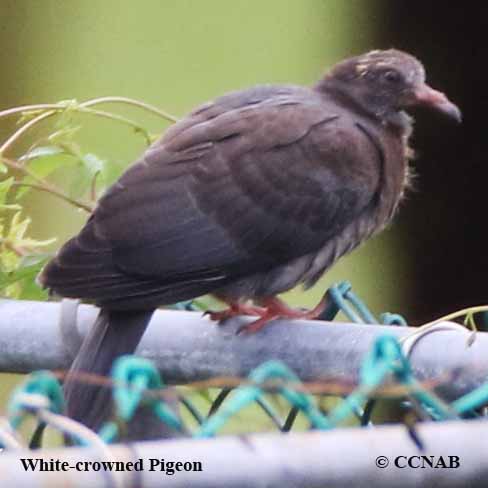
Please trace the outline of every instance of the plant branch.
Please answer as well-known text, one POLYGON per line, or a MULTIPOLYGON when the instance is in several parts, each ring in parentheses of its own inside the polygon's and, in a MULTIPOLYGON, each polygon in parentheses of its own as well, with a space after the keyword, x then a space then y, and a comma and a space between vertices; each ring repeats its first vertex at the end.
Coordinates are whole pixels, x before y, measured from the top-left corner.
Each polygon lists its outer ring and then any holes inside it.
POLYGON ((144 135, 148 143, 150 143, 150 137, 147 131, 143 127, 129 119, 112 113, 91 109, 89 108, 98 104, 111 103, 117 103, 135 106, 158 116, 173 123, 178 121, 176 117, 147 103, 125 97, 109 96, 89 100, 79 104, 75 103, 68 104, 64 101, 57 104, 38 104, 12 108, 0 112, 0 118, 19 113, 47 110, 26 123, 6 140, 0 147, 0 155, 4 154, 25 132, 42 121, 62 111, 69 109, 80 112, 90 113, 93 115, 112 119, 126 124, 131 126, 144 135))
POLYGON ((14 182, 12 186, 24 186, 29 187, 50 193, 67 202, 90 213, 92 212, 94 207, 88 204, 70 197, 60 189, 54 185, 39 177, 32 172, 26 167, 14 161, 4 157, 1 157, 1 159, 6 166, 14 170, 16 170, 31 178, 36 182, 34 183, 14 182))
POLYGON ((70 197, 60 190, 50 185, 49 186, 45 186, 41 184, 32 183, 14 182, 11 186, 23 187, 21 186, 28 187, 51 194, 69 203, 78 208, 90 213, 94 210, 94 207, 88 204, 79 201, 70 197))
POLYGON ((178 121, 178 118, 172 115, 149 104, 136 100, 125 97, 115 96, 111 96, 107 97, 102 97, 84 102, 79 105, 83 107, 88 107, 93 106, 98 104, 111 103, 120 103, 134 106, 145 110, 161 117, 168 121, 173 122, 173 123, 178 121))
POLYGON ((12 107, 14 108, 3 110, 5 111, 0 111, 0 118, 6 117, 12 115, 20 113, 37 111, 52 110, 60 110, 66 108, 66 107, 59 104, 35 104, 33 105, 29 105, 17 107, 12 107))
POLYGON ((141 126, 135 122, 127 118, 108 112, 102 111, 80 106, 77 111, 90 114, 104 118, 106 118, 123 123, 130 126, 136 130, 137 132, 141 132, 145 138, 148 145, 152 142, 149 134, 146 129, 141 126))
POLYGON ((51 110, 44 113, 34 118, 25 124, 13 134, 4 142, 0 148, 0 156, 4 154, 12 145, 15 141, 21 137, 25 132, 35 125, 57 113, 57 110, 51 110))
POLYGON ((421 328, 426 328, 428 327, 444 321, 449 321, 466 316, 467 315, 472 315, 476 313, 483 312, 488 312, 488 305, 478 305, 480 306, 475 306, 463 309, 449 314, 427 323, 421 326, 421 328))

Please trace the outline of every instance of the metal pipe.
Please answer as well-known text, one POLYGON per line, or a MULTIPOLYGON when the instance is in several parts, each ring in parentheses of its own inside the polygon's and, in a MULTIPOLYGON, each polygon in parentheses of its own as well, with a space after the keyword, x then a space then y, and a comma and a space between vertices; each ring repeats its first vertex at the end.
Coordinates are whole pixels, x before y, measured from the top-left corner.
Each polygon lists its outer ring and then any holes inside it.
MULTIPOLYGON (((161 487, 226 488, 250 488, 258 486, 274 488, 372 487, 377 488, 435 486, 446 488, 464 486, 485 488, 488 478, 488 425, 485 420, 473 420, 420 424, 417 429, 425 447, 425 452, 419 452, 403 426, 382 426, 374 428, 361 428, 339 429, 327 432, 309 432, 290 434, 264 434, 241 437, 223 437, 206 440, 178 440, 116 445, 109 448, 111 461, 140 462, 142 471, 119 471, 117 486, 149 488, 161 487), (168 476, 169 463, 201 462, 201 471, 178 471, 168 476)), ((6 451, 0 455, 0 486, 22 488, 53 487, 87 487, 98 488, 114 486, 112 476, 102 469, 96 472, 94 467, 83 462, 102 461, 99 451, 94 448, 67 448, 36 451, 6 451), (21 458, 67 461, 68 471, 25 471, 21 458), (76 466, 81 466, 81 471, 76 470, 76 466)))
MULTIPOLYGON (((323 379, 339 381, 356 381, 361 362, 375 339, 382 334, 391 334, 397 337, 404 337, 414 332, 415 328, 295 320, 291 321, 281 320, 270 324, 260 333, 253 335, 235 335, 239 326, 252 318, 237 318, 219 326, 197 312, 161 310, 156 313, 136 353, 155 361, 166 383, 181 383, 220 376, 246 377, 253 368, 270 359, 282 360, 304 381, 323 379)), ((79 343, 96 316, 97 309, 89 305, 79 305, 77 327, 60 327, 60 303, 5 300, 0 300, 0 372, 28 372, 39 369, 67 369, 70 365, 74 344, 79 343)), ((472 390, 486 381, 488 374, 488 333, 479 333, 471 348, 466 345, 467 333, 456 330, 440 330, 421 338, 411 352, 410 359, 415 374, 419 380, 438 380, 449 377, 449 381, 438 390, 446 400, 451 400, 472 390)))

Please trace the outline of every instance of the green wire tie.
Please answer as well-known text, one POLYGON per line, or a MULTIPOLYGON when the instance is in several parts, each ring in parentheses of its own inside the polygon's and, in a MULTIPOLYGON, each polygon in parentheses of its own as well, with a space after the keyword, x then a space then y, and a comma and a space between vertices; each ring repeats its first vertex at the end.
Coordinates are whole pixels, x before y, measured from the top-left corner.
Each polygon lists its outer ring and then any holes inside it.
POLYGON ((13 429, 17 430, 21 425, 27 416, 31 413, 33 408, 26 400, 25 395, 40 395, 48 400, 48 410, 57 414, 62 413, 64 406, 64 401, 62 389, 60 384, 53 374, 48 371, 38 371, 29 375, 14 391, 8 404, 7 411, 9 421, 13 429))
MULTIPOLYGON (((141 404, 151 407, 155 415, 170 427, 178 431, 183 431, 184 427, 178 415, 159 398, 148 397, 145 393, 152 390, 161 390, 164 386, 158 371, 151 361, 131 355, 126 355, 118 358, 114 363, 111 376, 114 382, 113 393, 113 399, 115 408, 116 418, 126 423, 130 421, 141 404)), ((120 431, 117 422, 112 421, 107 423, 100 429, 99 436, 108 443, 114 440, 120 431)))

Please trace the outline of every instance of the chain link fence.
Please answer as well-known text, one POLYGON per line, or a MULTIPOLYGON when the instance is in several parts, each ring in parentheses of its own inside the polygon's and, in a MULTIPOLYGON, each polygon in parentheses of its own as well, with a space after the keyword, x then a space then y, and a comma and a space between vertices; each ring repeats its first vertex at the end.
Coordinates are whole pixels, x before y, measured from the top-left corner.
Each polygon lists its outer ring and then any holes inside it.
MULTIPOLYGON (((0 302, 0 371, 23 372, 42 370, 29 375, 10 397, 7 416, 0 425, 0 474, 0 481, 26 486, 44 486, 48 475, 55 486, 132 486, 136 473, 111 468, 111 462, 140 462, 150 467, 155 459, 201 463, 201 472, 180 472, 164 481, 164 486, 351 486, 390 486, 394 479, 406 486, 416 486, 424 479, 435 480, 441 486, 459 486, 460 480, 473 486, 482 481, 486 470, 477 464, 487 446, 480 450, 479 439, 470 437, 475 430, 486 431, 483 406, 488 403, 488 333, 473 334, 454 322, 439 322, 417 330, 407 327, 400 316, 389 314, 376 319, 345 283, 328 291, 330 302, 323 318, 330 320, 341 310, 353 323, 317 321, 276 321, 254 336, 236 336, 235 331, 250 318, 238 318, 222 326, 214 324, 186 303, 179 306, 180 310, 157 311, 135 355, 124 357, 115 362, 111 378, 80 377, 80 381, 90 381, 113 390, 114 415, 96 434, 63 415, 63 399, 60 381, 97 311, 95 307, 68 301, 57 303, 4 300, 0 302), (219 436, 228 423, 254 404, 282 434, 254 434, 253 424, 246 425, 246 437, 219 436), (74 459, 103 463, 98 471, 44 473, 26 468, 21 459, 67 459, 69 467, 74 459), (429 465, 424 469, 404 469, 396 465, 398 456, 441 459, 456 456, 463 467, 448 479, 445 471, 429 465), (371 418, 379 399, 395 398, 404 424, 391 427, 374 425, 371 418), (48 426, 85 448, 41 449, 43 427, 48 426), (111 445, 121 440, 129 423, 137 422, 141 436, 129 438, 131 448, 111 445), (19 429, 32 416, 39 424, 31 440, 23 438, 19 429), (193 392, 208 392, 209 387, 219 389, 204 410, 193 392), (137 443, 149 430, 153 435, 159 424, 166 440, 137 443), (310 432, 296 432, 295 421, 301 416, 310 432), (364 428, 337 429, 353 419, 364 428), (394 464, 386 469, 375 461, 381 455, 394 464), (323 400, 340 397, 332 406, 323 400), (391 325, 367 325, 382 320, 391 325)), ((159 486, 156 465, 154 471, 142 470, 137 486, 159 486)))

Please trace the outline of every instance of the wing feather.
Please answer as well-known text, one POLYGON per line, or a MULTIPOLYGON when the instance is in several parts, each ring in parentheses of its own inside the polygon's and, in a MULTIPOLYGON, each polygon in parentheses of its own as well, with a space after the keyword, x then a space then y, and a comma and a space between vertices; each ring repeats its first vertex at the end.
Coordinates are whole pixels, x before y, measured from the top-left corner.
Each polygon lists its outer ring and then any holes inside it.
POLYGON ((371 178, 377 164, 372 150, 346 142, 348 120, 340 117, 312 91, 296 87, 263 87, 226 96, 195 111, 168 131, 102 198, 86 226, 77 237, 67 243, 56 258, 46 268, 41 278, 47 286, 64 295, 95 299, 102 304, 132 308, 138 305, 156 306, 209 292, 244 276, 274 268, 322 247, 324 243, 366 209, 375 193, 379 178, 371 178), (358 159, 370 169, 369 178, 355 169, 358 159))

